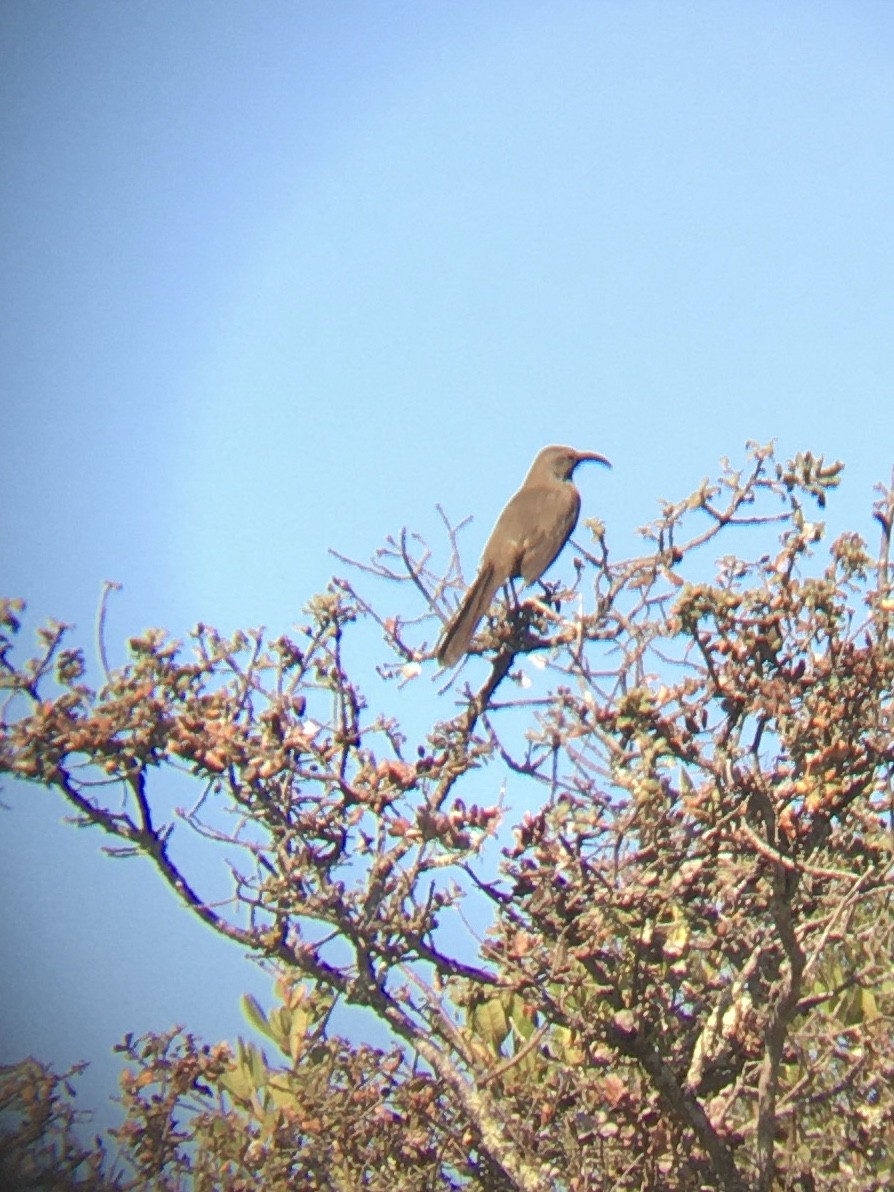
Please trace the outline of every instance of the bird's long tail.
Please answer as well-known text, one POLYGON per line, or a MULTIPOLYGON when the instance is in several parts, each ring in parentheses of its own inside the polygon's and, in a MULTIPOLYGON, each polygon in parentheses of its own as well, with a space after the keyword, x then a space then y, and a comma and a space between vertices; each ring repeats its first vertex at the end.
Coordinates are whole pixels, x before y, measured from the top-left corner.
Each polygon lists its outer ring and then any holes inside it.
POLYGON ((467 651, 479 622, 488 608, 499 586, 499 581, 495 579, 493 564, 487 564, 482 566, 478 575, 467 591, 457 611, 441 637, 437 654, 438 660, 444 667, 451 667, 457 663, 467 651))

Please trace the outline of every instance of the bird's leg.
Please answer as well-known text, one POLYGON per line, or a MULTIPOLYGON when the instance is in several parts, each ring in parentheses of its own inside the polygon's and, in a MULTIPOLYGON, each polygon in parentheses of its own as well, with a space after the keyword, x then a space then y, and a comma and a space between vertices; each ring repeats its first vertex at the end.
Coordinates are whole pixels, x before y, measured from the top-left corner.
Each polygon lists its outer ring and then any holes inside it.
POLYGON ((524 606, 520 600, 513 580, 510 576, 503 587, 506 620, 510 630, 510 641, 520 640, 520 634, 527 636, 526 631, 529 618, 524 606))
POLYGON ((513 627, 517 626, 521 618, 522 612, 522 606, 512 577, 505 582, 503 590, 506 608, 507 619, 513 627))

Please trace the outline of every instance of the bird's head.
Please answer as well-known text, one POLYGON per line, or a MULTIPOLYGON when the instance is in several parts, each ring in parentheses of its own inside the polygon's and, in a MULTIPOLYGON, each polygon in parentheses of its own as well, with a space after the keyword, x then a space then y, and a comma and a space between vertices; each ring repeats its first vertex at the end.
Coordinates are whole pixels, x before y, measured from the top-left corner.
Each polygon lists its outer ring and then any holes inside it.
POLYGON ((601 455, 593 452, 581 451, 565 446, 549 446, 542 449, 536 458, 531 469, 531 476, 548 475, 564 481, 570 479, 578 464, 589 461, 600 463, 611 468, 610 460, 601 455))

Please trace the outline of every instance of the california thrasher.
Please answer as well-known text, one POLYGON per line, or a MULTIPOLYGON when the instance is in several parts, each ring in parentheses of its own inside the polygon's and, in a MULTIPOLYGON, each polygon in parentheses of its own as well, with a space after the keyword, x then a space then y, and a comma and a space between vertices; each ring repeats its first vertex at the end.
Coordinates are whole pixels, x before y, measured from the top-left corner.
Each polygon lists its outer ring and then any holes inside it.
POLYGON ((456 664, 469 648, 477 626, 499 588, 512 579, 521 577, 527 586, 538 580, 559 554, 576 526, 581 504, 580 494, 570 480, 578 463, 589 460, 612 466, 603 456, 562 446, 547 446, 537 455, 523 484, 504 508, 484 549, 477 576, 441 637, 437 652, 438 661, 447 668, 456 664))

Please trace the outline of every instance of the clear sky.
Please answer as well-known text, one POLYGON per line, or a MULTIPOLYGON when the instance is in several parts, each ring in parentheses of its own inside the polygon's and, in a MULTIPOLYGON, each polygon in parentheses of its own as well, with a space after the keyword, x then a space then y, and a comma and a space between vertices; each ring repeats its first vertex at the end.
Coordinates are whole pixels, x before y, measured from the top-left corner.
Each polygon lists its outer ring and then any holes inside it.
MULTIPOLYGON (((286 631, 333 570, 328 547, 365 557, 403 524, 426 533, 447 560, 434 509, 476 517, 463 540, 470 571, 495 516, 542 444, 559 441, 606 453, 615 469, 581 474, 585 513, 603 516, 619 552, 662 499, 682 496, 750 438, 843 458, 848 473, 828 520, 870 534, 872 489, 894 464, 894 5, 877 2, 535 0, 263 0, 12 0, 0 7, 0 388, 3 440, 0 588, 28 599, 33 617, 72 621, 88 646, 103 579, 123 582, 108 624, 112 646, 151 624, 182 634, 196 622, 286 631)), ((94 1060, 82 1097, 98 1105, 116 1086, 111 1047, 124 1033, 185 1023, 213 1040, 244 1032, 239 993, 266 994, 268 980, 174 905, 143 864, 103 858, 98 835, 61 824, 61 803, 42 790, 7 785, 0 820, 2 927, 0 1061, 31 1052, 58 1064, 94 1060)))

